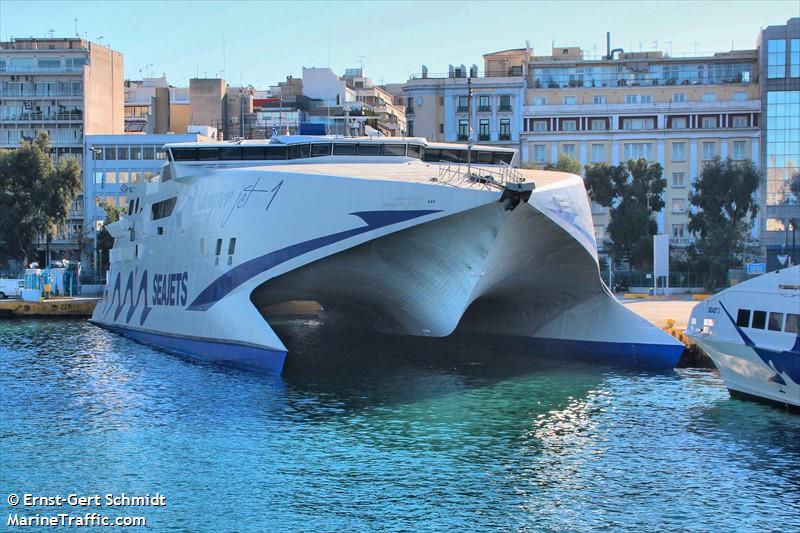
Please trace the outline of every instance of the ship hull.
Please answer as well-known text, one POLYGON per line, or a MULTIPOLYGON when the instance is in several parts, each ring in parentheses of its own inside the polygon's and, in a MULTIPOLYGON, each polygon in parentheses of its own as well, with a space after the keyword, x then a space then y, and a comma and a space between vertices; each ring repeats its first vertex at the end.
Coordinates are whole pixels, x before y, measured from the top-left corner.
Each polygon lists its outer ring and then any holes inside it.
POLYGON ((800 356, 787 352, 774 352, 770 355, 776 360, 772 367, 752 348, 742 344, 712 340, 695 335, 696 342, 712 360, 719 371, 732 397, 751 400, 755 398, 761 401, 788 408, 794 411, 800 410, 800 386, 796 380, 800 374, 800 356))
MULTIPOLYGON (((582 179, 568 176, 557 184, 536 189, 528 198, 520 199, 495 188, 462 188, 433 183, 363 180, 295 171, 290 177, 274 169, 222 170, 204 178, 166 184, 162 198, 174 193, 180 199, 171 218, 162 223, 145 221, 129 231, 145 233, 134 245, 115 246, 103 303, 94 311, 93 322, 141 341, 194 357, 280 373, 288 349, 270 326, 267 308, 290 301, 307 300, 348 313, 369 328, 393 334, 444 337, 456 332, 501 336, 541 343, 557 354, 574 353, 593 360, 610 360, 628 365, 672 368, 680 355, 683 345, 618 304, 600 279, 592 220, 582 179)), ((124 243, 128 233, 119 233, 117 242, 124 243)))

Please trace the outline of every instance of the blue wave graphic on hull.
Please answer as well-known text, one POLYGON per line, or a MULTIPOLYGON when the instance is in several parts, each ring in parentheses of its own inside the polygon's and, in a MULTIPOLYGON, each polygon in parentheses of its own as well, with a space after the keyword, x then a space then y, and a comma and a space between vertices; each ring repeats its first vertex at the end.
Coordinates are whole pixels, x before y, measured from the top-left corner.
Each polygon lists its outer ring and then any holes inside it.
POLYGON ((288 246, 242 263, 219 277, 204 289, 192 302, 187 309, 195 311, 205 311, 228 294, 237 287, 254 277, 287 261, 299 256, 323 247, 369 231, 439 212, 442 210, 408 210, 404 211, 368 211, 349 213, 362 219, 368 225, 312 239, 288 246))
POLYGON ((769 380, 781 385, 786 385, 785 381, 781 375, 785 374, 794 382, 800 384, 800 335, 797 336, 794 347, 789 350, 779 351, 770 350, 758 347, 738 325, 721 300, 720 305, 737 332, 739 334, 746 346, 750 347, 759 357, 762 361, 776 373, 769 380))

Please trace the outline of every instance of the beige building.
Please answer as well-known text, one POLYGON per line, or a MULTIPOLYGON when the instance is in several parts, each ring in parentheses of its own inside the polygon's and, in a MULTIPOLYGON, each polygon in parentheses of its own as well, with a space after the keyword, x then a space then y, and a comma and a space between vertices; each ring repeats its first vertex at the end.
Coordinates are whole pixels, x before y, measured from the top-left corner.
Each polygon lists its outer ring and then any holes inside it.
POLYGON ((422 72, 411 77, 403 88, 406 98, 406 118, 408 135, 424 137, 433 141, 466 142, 470 140, 484 144, 498 144, 515 148, 519 147, 526 82, 526 62, 530 52, 527 48, 502 51, 484 55, 484 68, 482 73, 475 64, 470 67, 450 65, 446 73, 433 74, 423 65, 422 72))
POLYGON ((142 80, 125 80, 124 96, 125 100, 125 133, 165 134, 170 130, 170 88, 166 78, 163 76, 159 78, 146 78, 142 80))
MULTIPOLYGON (((657 217, 660 232, 670 235, 672 246, 682 246, 691 242, 687 226, 691 186, 706 162, 718 157, 759 162, 761 106, 758 79, 758 50, 745 50, 719 53, 709 57, 673 58, 659 52, 627 53, 615 52, 600 59, 586 60, 580 48, 557 48, 549 56, 531 56, 528 68, 528 87, 525 92, 523 128, 520 137, 521 161, 528 166, 539 167, 556 162, 560 153, 568 155, 584 165, 603 162, 615 165, 630 159, 644 158, 662 165, 667 183, 664 209, 657 217)), ((609 219, 606 208, 592 206, 598 242, 604 241, 609 219)), ((753 231, 753 238, 758 237, 757 226, 753 231)))
POLYGON ((227 87, 225 80, 216 78, 205 79, 191 78, 189 92, 190 109, 189 114, 189 125, 204 125, 216 128, 220 131, 224 130, 227 107, 226 103, 227 87))
MULTIPOLYGON (((124 68, 123 55, 99 44, 78 38, 19 38, 0 43, 0 148, 16 148, 23 139, 32 139, 41 133, 47 133, 51 139, 53 158, 74 157, 83 165, 84 136, 91 134, 116 134, 124 132, 124 103, 123 90, 124 68)), ((83 198, 79 196, 73 207, 68 225, 60 230, 50 249, 61 255, 76 255, 84 236, 83 219, 83 198)))

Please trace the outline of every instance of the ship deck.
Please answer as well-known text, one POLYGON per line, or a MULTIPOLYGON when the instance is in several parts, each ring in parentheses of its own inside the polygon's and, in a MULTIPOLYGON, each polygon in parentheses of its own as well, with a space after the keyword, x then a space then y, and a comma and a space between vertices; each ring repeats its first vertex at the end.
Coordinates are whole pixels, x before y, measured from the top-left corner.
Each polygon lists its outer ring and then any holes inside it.
MULTIPOLYGON (((259 166, 240 167, 241 170, 277 172, 285 173, 326 175, 346 178, 424 183, 436 183, 463 188, 483 189, 484 184, 466 181, 467 165, 458 163, 438 165, 419 161, 387 162, 373 162, 352 162, 285 164, 274 164, 259 166)), ((562 172, 513 168, 506 171, 510 175, 517 174, 527 183, 534 182, 536 189, 568 182, 573 175, 562 172)), ((479 165, 472 165, 472 173, 481 175, 486 174, 498 178, 502 173, 497 166, 479 165)))

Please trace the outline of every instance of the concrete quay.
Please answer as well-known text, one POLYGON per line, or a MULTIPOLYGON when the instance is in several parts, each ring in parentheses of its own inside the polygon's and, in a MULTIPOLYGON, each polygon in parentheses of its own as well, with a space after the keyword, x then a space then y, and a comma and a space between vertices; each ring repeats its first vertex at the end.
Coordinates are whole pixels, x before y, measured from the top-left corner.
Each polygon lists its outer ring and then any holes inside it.
POLYGON ((684 333, 692 310, 698 303, 697 299, 688 296, 660 297, 651 297, 647 299, 630 299, 624 298, 619 301, 629 309, 682 342, 686 347, 677 367, 704 368, 716 368, 710 358, 684 333))
POLYGON ((17 299, 8 299, 0 300, 0 318, 25 317, 89 317, 100 300, 100 297, 59 297, 34 302, 17 299))

